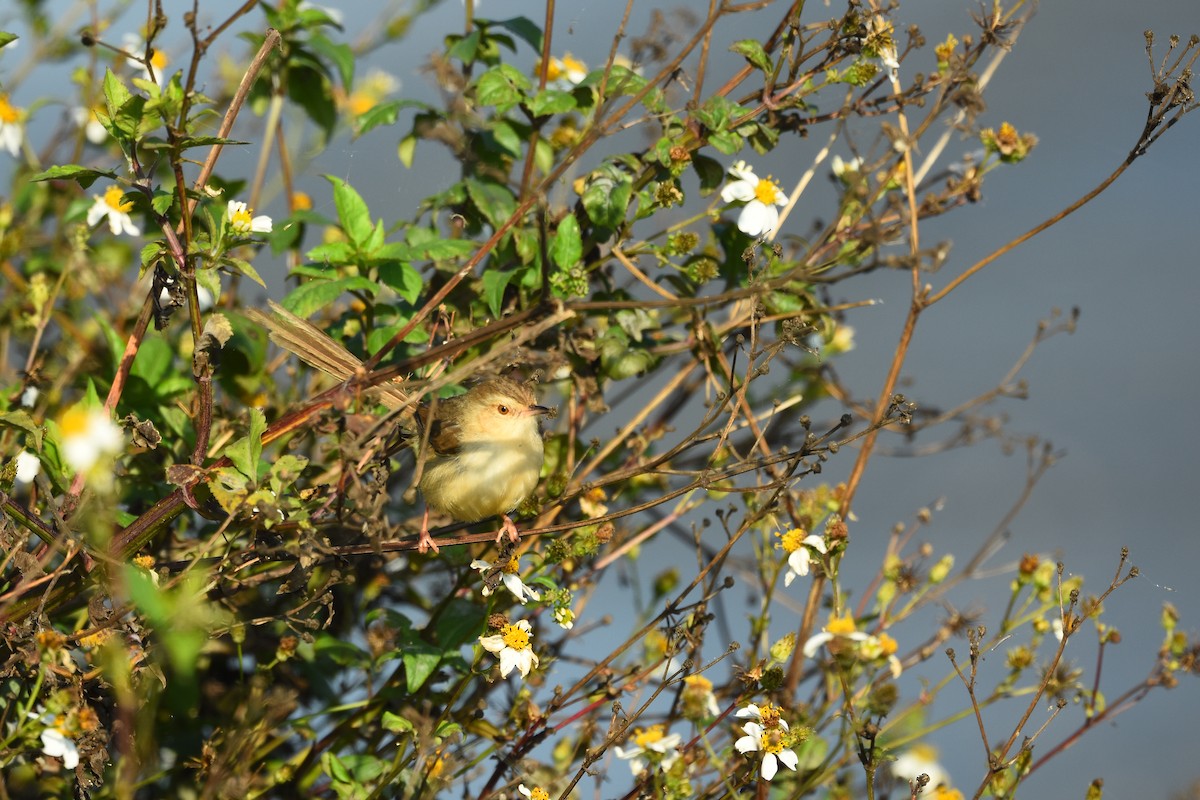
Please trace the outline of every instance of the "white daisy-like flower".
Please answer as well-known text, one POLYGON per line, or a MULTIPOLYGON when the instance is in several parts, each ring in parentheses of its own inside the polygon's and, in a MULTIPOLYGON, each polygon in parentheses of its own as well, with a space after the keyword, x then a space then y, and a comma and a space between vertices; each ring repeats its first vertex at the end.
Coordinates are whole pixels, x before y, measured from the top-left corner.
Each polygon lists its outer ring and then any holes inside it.
POLYGON ((23 141, 24 131, 22 123, 23 114, 21 110, 11 104, 9 95, 5 93, 0 93, 0 147, 6 150, 14 157, 19 157, 23 141))
POLYGON ((787 197, 770 177, 759 179, 752 168, 743 161, 737 161, 728 171, 735 179, 722 188, 721 197, 726 203, 741 202, 745 203, 737 222, 738 228, 749 236, 756 237, 776 229, 779 223, 779 213, 776 207, 787 205, 787 197))
POLYGON ((798 757, 793 750, 785 746, 789 729, 787 722, 782 719, 778 708, 769 704, 762 707, 751 704, 735 713, 738 718, 751 718, 758 721, 742 723, 745 734, 734 743, 735 748, 739 753, 759 752, 763 753, 760 774, 763 780, 770 781, 776 775, 780 763, 794 771, 798 768, 798 757))
POLYGON ((23 449, 15 458, 16 468, 14 481, 18 484, 23 485, 27 485, 33 482, 40 470, 40 459, 35 454, 23 449))
POLYGON ((561 59, 552 56, 547 69, 547 85, 564 90, 568 90, 582 82, 586 77, 588 72, 586 64, 568 53, 561 59))
POLYGON ((79 754, 74 740, 63 732, 59 726, 59 718, 49 714, 42 716, 29 711, 29 717, 42 720, 46 725, 40 735, 42 743, 42 751, 45 755, 55 758, 61 758, 66 769, 73 770, 79 765, 79 754))
POLYGON ((385 71, 378 69, 374 69, 357 82, 354 89, 348 94, 340 97, 342 106, 354 116, 359 116, 374 108, 391 95, 400 90, 401 82, 397 77, 385 71))
POLYGON ((906 782, 914 781, 922 774, 926 774, 929 778, 928 786, 930 790, 934 789, 939 786, 950 784, 950 776, 937 760, 937 749, 927 744, 918 744, 900 754, 891 765, 891 772, 897 778, 906 782))
POLYGON ((87 409, 75 405, 65 413, 59 425, 62 434, 61 451, 63 458, 71 468, 80 473, 90 472, 102 459, 122 453, 125 442, 124 435, 120 427, 113 422, 106 411, 99 407, 87 409))
POLYGON ((537 786, 531 789, 522 784, 518 788, 519 793, 530 800, 550 800, 550 796, 547 790, 537 786))
POLYGON ((108 131, 99 120, 96 114, 96 110, 83 107, 77 107, 72 110, 72 117, 77 127, 83 128, 86 140, 95 145, 101 145, 108 141, 108 131))
POLYGON ((834 155, 830 163, 831 169, 834 176, 843 182, 847 182, 861 171, 863 164, 863 159, 860 157, 855 157, 848 160, 844 160, 838 155, 834 155))
POLYGON ((683 716, 687 719, 696 721, 715 717, 719 715, 720 711, 713 689, 713 685, 710 680, 699 674, 693 674, 685 677, 681 701, 683 716))
MULTIPOLYGON (((522 580, 519 574, 519 557, 512 557, 508 563, 500 567, 503 584, 517 599, 520 603, 524 604, 530 599, 537 601, 541 599, 540 594, 526 585, 522 580)), ((477 559, 471 562, 470 567, 482 573, 486 572, 494 567, 493 563, 477 559)), ((491 586, 485 584, 481 592, 484 597, 489 597, 493 590, 491 586)))
POLYGON ((627 750, 619 746, 615 747, 615 752, 618 758, 629 761, 632 773, 636 778, 645 768, 647 761, 652 762, 663 770, 669 770, 679 755, 677 748, 683 737, 677 733, 666 735, 664 726, 660 724, 636 729, 632 738, 634 746, 627 750))
POLYGON ((119 235, 123 233, 133 236, 141 236, 140 228, 133 223, 128 212, 133 209, 133 204, 123 200, 124 192, 119 185, 112 185, 101 195, 94 196, 94 202, 87 214, 86 221, 89 226, 95 225, 106 218, 113 235, 119 235))
POLYGON ((480 644, 489 652, 499 657, 501 677, 507 677, 514 667, 520 671, 522 677, 526 677, 531 669, 538 665, 538 658, 531 648, 531 625, 526 619, 518 622, 504 625, 496 635, 478 637, 480 644))
POLYGON ((128 59, 133 63, 137 65, 142 77, 149 81, 157 82, 160 86, 166 82, 166 74, 168 59, 164 51, 158 47, 154 47, 149 66, 153 68, 153 76, 149 67, 141 61, 145 58, 146 44, 145 39, 133 33, 126 33, 122 38, 122 48, 128 56, 132 56, 139 60, 128 59))
POLYGON ((821 647, 827 645, 836 652, 844 652, 842 642, 854 643, 858 656, 864 660, 870 661, 886 658, 893 677, 899 677, 902 671, 902 664, 895 654, 899 646, 891 635, 884 633, 875 636, 857 630, 854 619, 850 614, 844 617, 832 617, 826 627, 819 633, 810 638, 803 647, 804 656, 811 659, 821 647))
POLYGON ((809 573, 811 561, 817 560, 812 555, 813 550, 822 555, 828 552, 823 536, 808 533, 802 529, 792 529, 783 534, 777 534, 781 540, 780 545, 788 554, 788 571, 785 577, 785 586, 789 586, 797 576, 804 577, 809 573))
POLYGON ((272 229, 272 219, 267 215, 252 216, 252 211, 244 202, 229 200, 227 207, 227 220, 234 232, 240 236, 246 236, 253 233, 270 233, 272 229))
POLYGON ((556 623, 565 630, 569 630, 573 628, 575 616, 574 612, 568 605, 556 606, 553 610, 553 618, 556 623))

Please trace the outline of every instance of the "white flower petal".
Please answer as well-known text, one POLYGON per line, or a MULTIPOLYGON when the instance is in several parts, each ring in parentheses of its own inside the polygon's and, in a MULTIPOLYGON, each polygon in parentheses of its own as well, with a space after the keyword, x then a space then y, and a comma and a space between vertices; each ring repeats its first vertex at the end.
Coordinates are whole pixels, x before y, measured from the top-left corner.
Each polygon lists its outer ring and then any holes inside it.
POLYGON ((798 757, 795 752, 789 749, 782 749, 778 755, 778 759, 791 770, 795 771, 798 767, 798 757))
POLYGON ((778 766, 776 755, 768 753, 764 755, 761 767, 761 776, 766 781, 771 781, 777 772, 778 766))
POLYGON ((735 749, 741 753, 753 752, 759 750, 759 742, 757 738, 749 735, 747 735, 738 739, 734 744, 735 749))
POLYGON ((755 188, 757 181, 742 180, 738 180, 727 184, 722 188, 721 197, 724 202, 747 202, 755 199, 755 188))

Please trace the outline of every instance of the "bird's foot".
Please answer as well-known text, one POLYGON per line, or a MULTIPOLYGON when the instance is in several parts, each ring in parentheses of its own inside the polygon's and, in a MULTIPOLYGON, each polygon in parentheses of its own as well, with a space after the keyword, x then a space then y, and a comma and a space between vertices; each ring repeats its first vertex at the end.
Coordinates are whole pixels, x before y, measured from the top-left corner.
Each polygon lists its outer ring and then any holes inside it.
POLYGON ((431 548, 434 553, 439 553, 439 547, 430 534, 428 525, 429 515, 429 511, 427 506, 424 514, 418 542, 418 553, 427 553, 431 548))
POLYGON ((520 542, 520 534, 514 522, 507 514, 502 515, 502 525, 497 535, 496 539, 497 543, 501 542, 506 534, 507 534, 511 542, 516 543, 520 542))

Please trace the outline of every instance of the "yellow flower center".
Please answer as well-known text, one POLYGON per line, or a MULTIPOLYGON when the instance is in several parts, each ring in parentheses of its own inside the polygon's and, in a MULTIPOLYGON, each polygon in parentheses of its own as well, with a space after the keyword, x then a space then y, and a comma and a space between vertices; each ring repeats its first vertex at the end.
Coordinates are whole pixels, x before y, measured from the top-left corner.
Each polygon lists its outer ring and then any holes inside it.
POLYGON ((530 793, 530 800, 549 800, 549 793, 541 787, 535 787, 530 793))
POLYGON ((292 204, 294 210, 309 210, 313 207, 312 198, 306 193, 301 191, 297 191, 292 194, 292 204))
POLYGON ((586 72, 587 69, 585 64, 568 53, 563 57, 562 62, 565 71, 570 72, 586 72))
POLYGON ((712 690, 713 686, 711 681, 701 675, 690 675, 685 678, 685 683, 689 689, 699 692, 708 692, 712 690))
POLYGON ((147 555, 141 555, 133 558, 132 560, 135 565, 143 569, 152 569, 154 564, 154 559, 147 555))
POLYGON ((516 574, 519 570, 519 557, 512 557, 510 561, 501 568, 504 573, 509 574, 516 574))
POLYGON ((530 636, 528 632, 513 624, 506 624, 500 633, 506 646, 515 650, 522 650, 529 649, 530 636))
POLYGON ((664 729, 662 725, 655 725, 645 729, 640 729, 635 733, 634 740, 635 745, 640 748, 644 748, 660 741, 664 738, 664 729))
POLYGON ((781 716, 781 709, 777 706, 770 704, 766 704, 759 708, 760 717, 762 726, 766 729, 773 729, 779 727, 781 716))
POLYGON ((111 210, 122 213, 128 213, 133 207, 132 202, 121 202, 125 192, 117 185, 113 185, 106 190, 103 196, 103 201, 111 210))
POLYGON ((883 656, 890 656, 896 653, 898 648, 898 644, 894 638, 885 633, 881 633, 877 638, 878 644, 883 656))
POLYGON ((959 790, 950 788, 943 786, 939 786, 934 789, 932 796, 933 800, 963 800, 963 795, 959 790))
POLYGON ((854 619, 852 615, 848 615, 844 617, 832 617, 826 627, 827 632, 834 635, 844 636, 855 632, 856 628, 854 619))
POLYGON ((763 751, 768 753, 777 755, 782 751, 784 743, 784 735, 782 731, 777 729, 765 731, 761 741, 763 751))
POLYGON ((68 410, 64 415, 60 423, 60 429, 64 438, 69 437, 76 437, 85 435, 88 429, 89 417, 85 410, 75 407, 68 410))
POLYGON ((19 119, 19 113, 17 109, 11 105, 7 94, 0 94, 0 123, 7 124, 11 124, 16 123, 19 119))
POLYGON ((151 56, 150 63, 155 72, 156 76, 161 76, 166 67, 168 59, 161 49, 155 49, 153 55, 151 56))
POLYGON ((373 93, 359 90, 355 90, 348 99, 347 105, 351 113, 356 116, 361 115, 372 109, 376 103, 377 99, 373 93))
POLYGON ((252 224, 252 216, 250 207, 244 207, 232 213, 230 220, 232 227, 239 232, 246 232, 251 230, 252 224))
POLYGON ((769 175, 767 178, 760 179, 754 188, 756 199, 766 205, 770 205, 775 204, 780 193, 780 191, 777 185, 769 175))
POLYGON ((777 534, 781 539, 781 543, 784 550, 789 553, 799 550, 803 545, 803 539, 808 535, 807 531, 799 528, 794 528, 782 534, 777 534))

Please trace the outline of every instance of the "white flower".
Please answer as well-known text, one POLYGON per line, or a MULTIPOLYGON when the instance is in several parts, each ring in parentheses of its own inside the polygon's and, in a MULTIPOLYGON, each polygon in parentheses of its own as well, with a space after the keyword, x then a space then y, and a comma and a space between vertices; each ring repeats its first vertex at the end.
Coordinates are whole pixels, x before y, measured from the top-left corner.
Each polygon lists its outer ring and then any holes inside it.
POLYGON ((11 105, 8 94, 0 92, 0 147, 6 150, 14 157, 19 156, 23 140, 22 111, 11 105))
POLYGON ((553 610, 553 618, 556 623, 565 630, 569 630, 573 628, 575 616, 574 612, 568 605, 556 606, 553 610))
POLYGON ((845 649, 838 643, 843 642, 853 642, 856 646, 854 650, 859 658, 869 661, 887 658, 892 677, 899 677, 902 671, 902 665, 896 654, 898 645, 894 638, 884 632, 876 636, 857 630, 852 616, 848 615, 844 617, 832 617, 829 623, 820 633, 813 636, 804 645, 803 650, 804 656, 811 659, 821 647, 828 644, 835 653, 844 653, 845 649))
POLYGON ((65 413, 59 425, 62 436, 61 453, 67 464, 78 473, 88 473, 103 457, 119 454, 124 447, 124 436, 121 428, 114 423, 104 409, 99 407, 87 409, 75 405, 65 413))
POLYGON ((252 217, 252 211, 244 202, 229 200, 227 207, 227 219, 234 232, 242 237, 252 233, 270 233, 272 229, 272 221, 269 216, 263 215, 252 217))
POLYGON ((531 669, 538 665, 538 658, 532 649, 530 642, 530 623, 526 620, 521 620, 516 623, 505 624, 498 634, 479 637, 479 642, 487 651, 499 656, 500 662, 499 668, 502 677, 507 677, 514 667, 520 671, 522 677, 526 677, 531 669))
POLYGON ((834 155, 831 161, 831 169, 835 177, 844 182, 849 182, 849 179, 861 171, 864 160, 860 157, 853 158, 848 161, 843 160, 839 155, 834 155))
POLYGON ((33 482, 40 470, 40 461, 37 455, 23 449, 15 458, 16 466, 15 480, 17 484, 27 485, 33 482))
POLYGON ((549 794, 545 789, 535 786, 532 790, 521 784, 518 788, 519 793, 530 800, 549 800, 549 794))
POLYGON ((139 236, 141 231, 132 221, 128 212, 133 208, 132 202, 123 202, 124 191, 117 184, 108 188, 103 195, 94 196, 94 202, 87 215, 86 220, 89 226, 95 225, 106 217, 113 236, 124 233, 133 236, 139 236))
POLYGON ((763 780, 770 781, 776 774, 780 763, 794 771, 798 765, 798 757, 792 749, 784 747, 789 729, 788 723, 780 718, 779 709, 769 704, 761 708, 753 703, 735 713, 738 718, 755 718, 758 722, 749 722, 741 724, 746 734, 734 743, 735 748, 739 753, 763 752, 760 774, 763 780))
POLYGON ((713 683, 701 674, 692 674, 685 677, 684 682, 685 686, 681 696, 681 702, 684 718, 695 721, 718 716, 720 711, 713 689, 713 683))
POLYGON ((559 89, 568 90, 582 82, 587 77, 587 67, 585 63, 568 53, 561 59, 552 56, 547 69, 547 84, 559 89))
MULTIPOLYGON (((499 567, 504 585, 517 599, 520 603, 525 604, 529 598, 537 602, 541 599, 539 593, 525 585, 519 574, 519 557, 514 557, 506 564, 499 567)), ((482 573, 486 572, 494 567, 492 563, 478 559, 471 562, 470 567, 482 573)), ((493 590, 491 586, 485 584, 481 592, 484 597, 490 596, 493 590)))
POLYGON ((95 145, 101 145, 108 141, 108 131, 96 116, 96 110, 82 107, 78 107, 72 110, 72 117, 77 127, 83 128, 86 140, 95 145))
POLYGON ((49 714, 42 716, 29 712, 29 717, 42 720, 47 725, 40 735, 44 754, 51 757, 63 759, 64 767, 69 770, 73 770, 78 766, 79 760, 78 750, 73 739, 69 737, 58 727, 57 718, 49 714))
POLYGON ((160 85, 164 84, 168 59, 163 50, 158 47, 153 47, 153 53, 150 58, 150 65, 153 69, 153 76, 149 67, 141 61, 145 58, 146 42, 144 38, 132 33, 126 33, 122 38, 122 48, 131 62, 137 65, 146 80, 156 82, 160 85))
POLYGON ((793 529, 783 534, 777 534, 781 539, 781 546, 789 553, 788 560, 789 569, 785 577, 785 586, 789 586, 797 576, 804 577, 809 573, 810 564, 814 559, 811 552, 813 550, 822 555, 828 552, 823 536, 815 534, 806 535, 804 529, 793 529))
POLYGON ((950 777, 948 773, 937 761, 937 750, 930 745, 918 744, 900 755, 891 765, 891 772, 897 778, 906 782, 914 781, 920 774, 926 774, 929 778, 928 786, 931 790, 942 785, 949 785, 950 777))
POLYGON ((618 758, 629 761, 632 773, 636 777, 644 770, 647 759, 664 770, 669 770, 679 755, 677 749, 683 737, 678 733, 666 735, 664 725, 654 725, 644 729, 639 728, 635 730, 633 737, 634 747, 626 750, 619 746, 614 749, 618 758))
POLYGON ((739 202, 746 203, 739 216, 737 223, 739 229, 750 236, 755 237, 776 229, 779 223, 779 213, 775 206, 783 206, 787 204, 787 197, 770 177, 760 179, 744 161, 738 161, 729 170, 729 174, 737 178, 722 189, 721 197, 726 203, 739 202))

